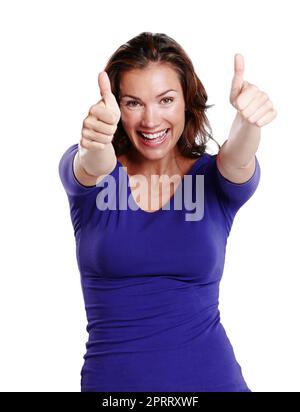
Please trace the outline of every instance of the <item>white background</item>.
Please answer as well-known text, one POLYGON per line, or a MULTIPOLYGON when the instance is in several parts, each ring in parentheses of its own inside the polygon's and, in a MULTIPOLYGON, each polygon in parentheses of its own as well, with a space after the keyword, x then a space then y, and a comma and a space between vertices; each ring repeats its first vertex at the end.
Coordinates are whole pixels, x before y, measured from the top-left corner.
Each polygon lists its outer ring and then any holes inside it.
POLYGON ((252 391, 300 391, 299 276, 299 101, 299 18, 296 1, 237 0, 225 1, 98 1, 12 1, 0 5, 1 71, 0 81, 1 117, 1 277, 0 300, 1 326, 0 391, 80 391, 80 374, 87 337, 85 312, 75 254, 75 246, 67 199, 58 175, 58 163, 63 152, 71 145, 79 141, 82 123, 91 105, 100 99, 97 77, 111 55, 122 44, 143 31, 166 33, 182 45, 190 57, 214 107, 207 112, 216 139, 222 144, 228 136, 235 112, 228 99, 233 73, 234 53, 241 53, 245 60, 245 79, 269 94, 278 113, 277 119, 262 129, 262 140, 257 154, 261 167, 261 180, 256 192, 237 214, 229 240, 220 297, 221 319, 231 341, 247 382, 252 391))

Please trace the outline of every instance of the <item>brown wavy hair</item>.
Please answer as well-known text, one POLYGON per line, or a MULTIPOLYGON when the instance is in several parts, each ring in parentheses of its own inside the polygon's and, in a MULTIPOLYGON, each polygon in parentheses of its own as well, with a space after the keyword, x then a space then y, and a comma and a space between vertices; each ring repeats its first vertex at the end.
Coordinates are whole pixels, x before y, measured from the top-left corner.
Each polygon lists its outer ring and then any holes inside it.
MULTIPOLYGON (((184 50, 176 41, 165 34, 161 33, 142 32, 138 35, 119 47, 109 59, 104 70, 106 71, 110 79, 112 92, 115 96, 118 104, 120 105, 120 101, 119 96, 120 90, 119 86, 122 73, 135 69, 145 69, 150 62, 165 63, 169 64, 177 73, 182 87, 186 107, 185 116, 185 126, 182 134, 177 144, 180 151, 185 157, 193 158, 198 157, 205 152, 208 140, 211 139, 220 147, 219 143, 212 137, 212 129, 205 113, 206 110, 215 105, 206 105, 207 99, 207 94, 203 85, 197 76, 194 69, 192 61, 184 50)), ((120 118, 112 143, 117 156, 125 153, 132 145, 123 127, 120 118)))

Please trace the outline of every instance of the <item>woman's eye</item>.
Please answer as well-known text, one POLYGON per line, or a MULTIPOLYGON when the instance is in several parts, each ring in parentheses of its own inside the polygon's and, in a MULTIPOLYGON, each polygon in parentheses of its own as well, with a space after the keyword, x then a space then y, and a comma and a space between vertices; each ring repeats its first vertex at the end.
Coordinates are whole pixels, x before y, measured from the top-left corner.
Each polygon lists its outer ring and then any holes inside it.
POLYGON ((126 106, 132 107, 136 107, 134 106, 130 106, 131 103, 139 103, 136 101, 128 101, 126 104, 126 106))
POLYGON ((174 99, 170 97, 167 97, 162 99, 163 100, 168 100, 172 102, 173 102, 174 99))
MULTIPOLYGON (((126 104, 126 106, 132 107, 136 107, 136 103, 139 104, 139 102, 137 101, 128 101, 126 104)), ((170 97, 166 97, 166 98, 161 99, 161 101, 170 101, 170 103, 173 102, 174 98, 170 97)))

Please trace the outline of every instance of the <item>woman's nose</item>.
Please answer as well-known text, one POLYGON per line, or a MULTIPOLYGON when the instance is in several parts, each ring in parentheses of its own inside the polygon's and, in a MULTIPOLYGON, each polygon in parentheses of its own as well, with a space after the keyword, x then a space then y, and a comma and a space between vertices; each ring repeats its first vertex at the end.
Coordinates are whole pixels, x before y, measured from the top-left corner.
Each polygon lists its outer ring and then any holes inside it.
POLYGON ((157 124, 160 124, 159 120, 159 116, 157 112, 154 108, 148 107, 150 108, 145 108, 145 109, 142 114, 141 118, 141 122, 142 126, 149 128, 155 128, 156 123, 157 124))

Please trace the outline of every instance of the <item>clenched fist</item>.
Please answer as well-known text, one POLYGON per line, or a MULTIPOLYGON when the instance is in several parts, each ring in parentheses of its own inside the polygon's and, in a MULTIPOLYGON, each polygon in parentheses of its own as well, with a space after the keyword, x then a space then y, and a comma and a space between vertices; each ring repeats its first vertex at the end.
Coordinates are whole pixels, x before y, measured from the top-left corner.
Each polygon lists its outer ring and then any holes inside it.
POLYGON ((115 97, 111 91, 111 86, 109 78, 106 72, 104 71, 98 75, 98 82, 101 96, 101 100, 90 108, 88 116, 83 120, 82 134, 80 142, 81 147, 91 151, 103 150, 107 145, 111 143, 119 121, 121 116, 121 113, 115 97))

